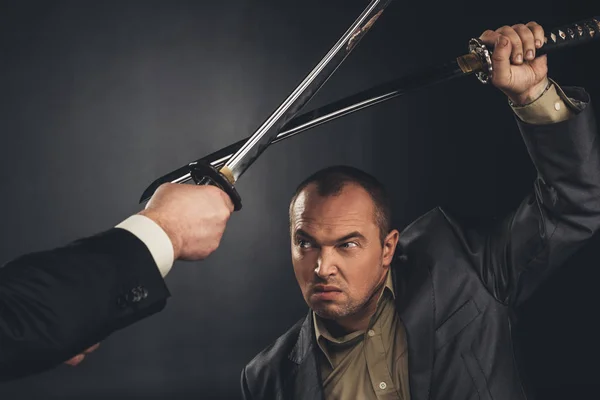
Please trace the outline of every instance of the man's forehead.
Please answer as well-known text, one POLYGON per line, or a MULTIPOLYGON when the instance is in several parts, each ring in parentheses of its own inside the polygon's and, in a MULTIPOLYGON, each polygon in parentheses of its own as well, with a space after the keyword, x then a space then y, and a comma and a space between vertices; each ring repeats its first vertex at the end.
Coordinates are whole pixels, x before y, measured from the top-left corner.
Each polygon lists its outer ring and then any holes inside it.
POLYGON ((361 215, 341 215, 337 217, 331 216, 307 216, 301 215, 292 219, 292 228, 296 231, 301 230, 307 233, 311 234, 311 232, 324 231, 332 233, 340 231, 347 231, 358 230, 371 221, 367 218, 365 218, 361 215))
POLYGON ((315 185, 310 185, 299 193, 290 210, 292 227, 298 229, 305 225, 328 227, 332 227, 336 225, 362 225, 373 220, 373 216, 374 208, 372 200, 367 192, 358 185, 347 185, 343 187, 341 192, 333 195, 321 196, 318 192, 315 185))

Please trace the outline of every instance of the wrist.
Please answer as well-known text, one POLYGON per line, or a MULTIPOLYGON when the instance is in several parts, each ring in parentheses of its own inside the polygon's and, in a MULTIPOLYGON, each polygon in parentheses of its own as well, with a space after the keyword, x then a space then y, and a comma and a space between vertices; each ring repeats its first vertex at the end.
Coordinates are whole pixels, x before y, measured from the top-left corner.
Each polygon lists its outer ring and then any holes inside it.
POLYGON ((150 219, 158 225, 165 232, 169 239, 171 243, 173 250, 174 260, 178 259, 180 255, 181 244, 179 238, 175 233, 170 227, 169 223, 156 212, 150 209, 146 209, 139 212, 138 214, 146 217, 150 219))
POLYGON ((519 94, 507 93, 507 95, 510 101, 512 106, 520 107, 528 105, 534 102, 538 99, 551 87, 551 81, 547 77, 540 82, 524 92, 519 94))

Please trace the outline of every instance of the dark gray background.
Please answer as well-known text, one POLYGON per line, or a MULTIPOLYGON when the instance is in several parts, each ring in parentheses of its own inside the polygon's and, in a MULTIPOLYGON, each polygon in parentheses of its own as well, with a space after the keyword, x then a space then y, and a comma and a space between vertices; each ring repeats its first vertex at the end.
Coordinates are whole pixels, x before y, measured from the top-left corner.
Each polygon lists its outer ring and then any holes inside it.
MULTIPOLYGON (((310 0, 299 2, 233 0, 220 2, 188 1, 17 1, 0 3, 0 170, 2 186, 0 260, 7 261, 23 253, 50 248, 108 228, 140 209, 136 199, 154 178, 249 135, 313 67, 361 11, 368 1, 310 0)), ((535 175, 504 96, 470 77, 411 94, 318 128, 268 149, 237 185, 245 207, 231 219, 220 249, 203 263, 177 263, 166 280, 173 295, 164 312, 112 336, 78 368, 63 367, 35 377, 0 385, 1 399, 60 398, 182 398, 238 399, 238 375, 244 364, 306 312, 291 269, 287 225, 287 203, 297 183, 313 171, 331 164, 351 164, 373 173, 391 188, 395 204, 395 223, 400 228, 435 205, 443 205, 459 216, 480 221, 510 211, 528 191, 535 175)), ((456 10, 429 2, 406 3, 395 2, 308 108, 313 107, 406 73, 418 66, 449 60, 464 52, 469 38, 478 36, 483 30, 535 19, 548 27, 593 15, 540 1, 528 10, 492 3, 456 10)), ((574 257, 522 310, 521 335, 526 357, 524 364, 536 389, 545 399, 587 397, 598 390, 597 288, 600 241, 596 240, 574 257)), ((598 44, 550 58, 550 74, 562 85, 585 86, 594 98, 600 96, 598 44)))

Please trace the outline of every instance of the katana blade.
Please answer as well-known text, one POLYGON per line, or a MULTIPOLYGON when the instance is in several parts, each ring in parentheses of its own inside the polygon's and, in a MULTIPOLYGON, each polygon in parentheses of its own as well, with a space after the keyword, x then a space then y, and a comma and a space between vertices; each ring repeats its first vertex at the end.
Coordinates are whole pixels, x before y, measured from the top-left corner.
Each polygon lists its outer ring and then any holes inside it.
MULTIPOLYGON (((416 74, 411 74, 395 80, 387 82, 295 117, 284 126, 282 130, 270 144, 274 144, 318 126, 363 109, 397 97, 410 91, 422 87, 421 83, 427 81, 431 85, 454 77, 458 74, 463 74, 455 61, 451 63, 429 69, 421 70, 416 74)), ((189 163, 157 179, 146 188, 141 196, 140 203, 148 200, 157 188, 164 183, 185 183, 191 181, 189 163)), ((219 169, 247 142, 249 138, 243 139, 193 162, 206 162, 219 169)))
MULTIPOLYGON (((272 144, 294 136, 302 132, 352 113, 411 92, 437 84, 455 78, 476 74, 482 82, 487 82, 493 72, 491 68, 491 53, 474 38, 469 42, 469 52, 448 63, 420 69, 403 77, 376 86, 298 116, 287 123, 276 137, 272 140, 272 144)), ((545 45, 536 51, 537 56, 597 40, 600 36, 600 17, 596 17, 548 31, 546 36, 545 45)), ((167 182, 178 183, 184 183, 192 179, 188 164, 155 180, 143 193, 140 202, 147 201, 160 185, 167 182)), ((235 152, 242 148, 249 138, 245 138, 216 152, 195 161, 208 163, 217 168, 224 166, 232 157, 235 152)))
POLYGON ((247 169, 260 155, 266 149, 282 128, 317 92, 320 88, 338 68, 360 41, 364 35, 368 31, 392 0, 373 0, 325 56, 288 97, 264 122, 244 144, 225 164, 220 171, 233 185, 247 169))

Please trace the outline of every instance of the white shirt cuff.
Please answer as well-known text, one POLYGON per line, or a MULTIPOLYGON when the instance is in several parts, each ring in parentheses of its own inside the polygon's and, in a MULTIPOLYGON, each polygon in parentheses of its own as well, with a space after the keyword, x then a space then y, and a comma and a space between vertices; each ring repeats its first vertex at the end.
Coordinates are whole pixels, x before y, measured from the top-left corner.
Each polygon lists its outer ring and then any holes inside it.
POLYGON ((172 244, 168 236, 162 228, 151 219, 142 215, 133 215, 128 218, 115 227, 124 229, 130 232, 140 239, 147 247, 151 254, 163 278, 168 274, 174 262, 174 252, 172 244))

